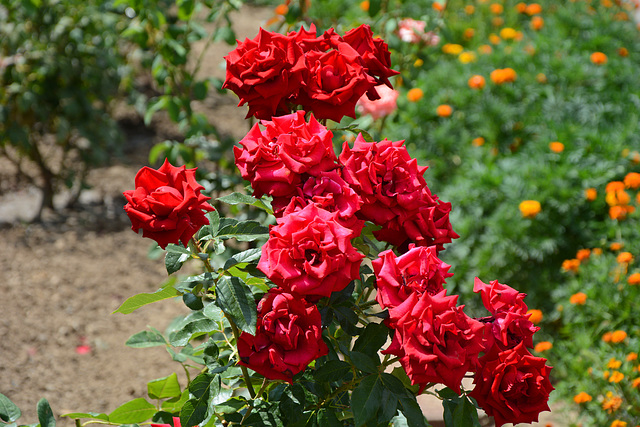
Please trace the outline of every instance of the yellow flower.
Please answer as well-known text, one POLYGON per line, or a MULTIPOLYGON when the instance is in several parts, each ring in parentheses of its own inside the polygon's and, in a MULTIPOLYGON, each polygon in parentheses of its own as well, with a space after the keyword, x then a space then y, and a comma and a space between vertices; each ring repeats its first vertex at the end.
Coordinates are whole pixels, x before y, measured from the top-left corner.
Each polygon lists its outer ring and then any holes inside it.
POLYGON ((423 64, 424 66, 424 61, 422 59, 418 58, 419 59, 416 59, 414 63, 414 67, 418 68, 422 67, 423 64))
POLYGON ((541 205, 538 201, 534 200, 526 200, 519 203, 519 208, 523 217, 528 218, 533 218, 539 214, 541 210, 541 205))
POLYGON ((515 38, 517 34, 517 31, 512 28, 506 27, 501 30, 499 34, 502 39, 507 40, 511 40, 515 38))
POLYGON ((476 55, 472 52, 467 51, 460 54, 458 58, 461 63, 465 64, 476 61, 476 55))
POLYGON ((443 45, 442 50, 444 53, 452 55, 459 55, 463 50, 463 46, 462 46, 458 44, 446 43, 448 44, 443 45))
POLYGON ((615 396, 610 390, 606 395, 606 396, 602 404, 602 408, 610 414, 618 410, 622 403, 622 398, 616 395, 615 396))

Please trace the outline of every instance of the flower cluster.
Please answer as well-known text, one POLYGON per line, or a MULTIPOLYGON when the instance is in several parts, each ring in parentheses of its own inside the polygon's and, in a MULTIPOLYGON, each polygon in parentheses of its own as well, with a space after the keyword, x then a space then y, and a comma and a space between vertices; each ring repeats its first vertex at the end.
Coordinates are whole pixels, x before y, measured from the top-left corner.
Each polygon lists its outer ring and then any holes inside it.
POLYGON ((252 40, 247 39, 225 57, 227 64, 224 87, 233 91, 240 99, 239 105, 249 104, 248 116, 268 120, 275 116, 291 113, 300 105, 306 111, 312 111, 317 119, 329 119, 339 122, 344 115, 355 118, 356 103, 365 93, 369 100, 380 99, 375 87, 384 84, 390 87, 389 77, 399 74, 390 68, 390 55, 387 45, 382 39, 374 38, 370 28, 367 24, 351 30, 341 37, 332 29, 318 36, 314 25, 308 31, 303 29, 284 35, 263 30, 252 40))

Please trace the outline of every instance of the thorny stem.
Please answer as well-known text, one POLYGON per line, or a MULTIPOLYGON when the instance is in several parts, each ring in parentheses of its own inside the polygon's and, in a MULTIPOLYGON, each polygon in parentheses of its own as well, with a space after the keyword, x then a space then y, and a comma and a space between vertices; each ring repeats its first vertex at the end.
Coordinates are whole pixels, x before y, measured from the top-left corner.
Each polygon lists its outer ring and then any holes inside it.
MULTIPOLYGON (((244 380, 251 398, 254 399, 255 397, 255 390, 254 392, 250 376, 246 367, 241 365, 240 366, 244 380)), ((231 327, 232 331, 236 344, 239 342, 240 332, 237 326, 231 317, 227 313, 223 311, 225 317, 229 323, 231 327)), ((209 262, 208 258, 202 260, 206 268, 211 274, 214 270, 209 262)), ((192 237, 191 242, 195 247, 199 253, 202 251, 197 241, 192 237)))

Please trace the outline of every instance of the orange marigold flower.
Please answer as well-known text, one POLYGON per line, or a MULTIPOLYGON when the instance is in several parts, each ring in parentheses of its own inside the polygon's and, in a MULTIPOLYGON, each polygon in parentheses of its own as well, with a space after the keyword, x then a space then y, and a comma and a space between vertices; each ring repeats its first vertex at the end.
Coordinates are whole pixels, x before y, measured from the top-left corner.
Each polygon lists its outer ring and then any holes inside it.
POLYGON ((411 102, 416 102, 423 98, 423 93, 422 89, 418 88, 411 88, 407 93, 407 99, 411 102))
POLYGON ((533 218, 538 215, 541 210, 541 205, 539 201, 533 200, 524 200, 519 205, 519 209, 523 217, 528 218, 533 218))
POLYGON ((610 427, 627 427, 627 422, 619 420, 617 420, 617 419, 613 421, 610 427))
POLYGON ((614 343, 619 343, 623 341, 627 338, 627 334, 625 331, 621 330, 617 330, 612 332, 611 338, 611 342, 614 343))
POLYGON ((624 183, 626 188, 636 189, 640 188, 640 173, 635 172, 631 172, 626 175, 624 179, 624 183))
POLYGON ((627 264, 632 262, 634 258, 633 259, 633 255, 629 252, 621 252, 617 257, 616 259, 618 263, 627 263, 627 264))
POLYGON ((450 117, 453 111, 452 107, 446 104, 443 104, 438 106, 436 110, 436 114, 440 117, 450 117))
POLYGON ((276 6, 274 10, 275 14, 280 15, 286 15, 288 11, 288 6, 285 4, 281 4, 277 6, 276 6))
POLYGON ((503 24, 504 26, 504 20, 502 17, 498 16, 494 17, 493 17, 491 22, 494 27, 501 27, 503 24))
POLYGON ((609 215, 611 219, 616 220, 622 220, 626 218, 627 214, 635 211, 635 207, 626 205, 618 205, 610 207, 609 211, 609 215))
POLYGON ((489 45, 486 44, 479 46, 478 51, 481 54, 487 55, 492 53, 492 47, 489 45))
POLYGON ((482 137, 477 137, 472 140, 472 145, 479 147, 483 145, 484 145, 485 141, 486 140, 482 137))
POLYGON ((603 377, 605 380, 609 378, 610 376, 610 371, 606 370, 603 373, 603 377))
POLYGON ((492 44, 496 45, 500 43, 502 39, 497 35, 492 33, 492 34, 489 35, 489 40, 492 44))
POLYGON ((627 280, 630 286, 631 285, 640 285, 640 273, 637 272, 630 275, 627 280))
POLYGON ((600 248, 594 248, 592 249, 592 253, 594 256, 598 256, 602 254, 602 249, 600 248))
POLYGON ((575 403, 579 404, 588 402, 592 400, 592 396, 585 392, 581 392, 576 395, 575 395, 573 399, 575 403))
POLYGON ((482 89, 484 88, 486 83, 484 77, 480 75, 473 75, 473 76, 469 78, 468 83, 469 87, 473 89, 482 89))
POLYGON ((621 249, 624 245, 623 243, 619 242, 612 242, 609 247, 609 249, 613 251, 617 251, 621 249))
POLYGON ((605 410, 610 414, 618 410, 622 403, 622 398, 616 395, 615 396, 610 390, 606 395, 605 399, 603 400, 602 407, 605 410))
POLYGON ((637 360, 638 356, 638 354, 634 352, 629 352, 631 353, 627 354, 626 359, 628 361, 632 361, 637 360))
POLYGON ((473 38, 475 34, 475 30, 472 28, 466 28, 463 33, 463 37, 467 40, 469 40, 473 38))
POLYGON ((544 20, 542 17, 538 16, 534 16, 530 22, 530 26, 533 30, 538 31, 543 28, 544 24, 544 20))
POLYGON ((614 383, 618 383, 624 379, 624 374, 618 371, 614 371, 609 378, 609 382, 614 383))
POLYGON ((433 3, 432 4, 432 8, 437 11, 440 12, 441 12, 444 10, 444 6, 441 3, 435 2, 433 3))
POLYGON ((526 313, 529 314, 529 319, 533 324, 537 324, 541 322, 543 318, 543 314, 541 310, 535 309, 529 309, 526 313))
POLYGON ((607 192, 608 193, 626 189, 623 181, 610 181, 605 188, 605 192, 607 192))
POLYGON ((605 200, 609 206, 623 206, 629 204, 630 200, 629 194, 624 190, 617 190, 615 191, 607 192, 605 200))
POLYGON ((539 4, 535 3, 530 3, 532 4, 527 5, 525 13, 526 12, 529 16, 539 14, 542 12, 542 8, 539 4))
POLYGON ((523 2, 519 2, 521 3, 516 4, 515 8, 518 13, 524 13, 526 12, 527 4, 523 2))
POLYGON ((607 61, 607 57, 604 53, 600 52, 595 52, 590 55, 591 62, 597 65, 602 65, 606 63, 607 61))
POLYGON ((472 15, 475 11, 475 7, 472 5, 466 5, 464 9, 466 14, 468 15, 472 15))
POLYGON ((536 76, 536 81, 539 83, 543 84, 547 83, 547 78, 545 74, 543 73, 538 73, 536 76))
POLYGON ((570 297, 570 303, 576 305, 583 305, 585 304, 587 299, 587 295, 583 292, 579 292, 574 294, 570 297))
POLYGON ((369 11, 370 5, 370 1, 368 0, 363 0, 360 4, 360 6, 361 10, 365 11, 369 11))
POLYGON ((591 250, 589 249, 581 249, 577 251, 576 258, 581 261, 585 260, 589 258, 591 254, 591 250))
POLYGON ((597 190, 594 188, 589 188, 585 190, 585 197, 588 201, 592 201, 596 199, 597 197, 597 190))
POLYGON ((491 72, 490 77, 492 81, 496 84, 501 84, 509 82, 514 82, 517 77, 516 71, 511 68, 505 68, 503 69, 497 69, 491 72))
POLYGON ((568 260, 564 260, 561 267, 563 271, 567 272, 571 271, 575 273, 577 273, 580 265, 580 260, 576 259, 566 259, 568 260))
POLYGON ((494 3, 490 5, 490 10, 492 13, 497 15, 502 13, 503 11, 503 7, 501 4, 497 3, 494 3))
POLYGON ((542 341, 535 345, 534 350, 536 352, 543 352, 549 350, 553 347, 553 344, 550 342, 546 341, 542 341))
POLYGON ((601 0, 602 7, 603 6, 607 8, 611 8, 613 6, 613 2, 610 0, 601 0))
POLYGON ((550 150, 556 153, 559 153, 565 150, 563 149, 565 148, 563 143, 555 141, 556 142, 551 142, 549 145, 550 150))
POLYGON ((630 54, 629 53, 628 49, 624 47, 621 47, 617 49, 617 51, 618 55, 622 57, 626 57, 630 54))
POLYGON ((635 378, 637 379, 632 380, 632 387, 635 388, 639 388, 640 386, 640 378, 635 378))
POLYGON ((610 358, 607 364, 607 368, 610 369, 618 369, 622 365, 622 361, 620 361, 614 358, 610 358))

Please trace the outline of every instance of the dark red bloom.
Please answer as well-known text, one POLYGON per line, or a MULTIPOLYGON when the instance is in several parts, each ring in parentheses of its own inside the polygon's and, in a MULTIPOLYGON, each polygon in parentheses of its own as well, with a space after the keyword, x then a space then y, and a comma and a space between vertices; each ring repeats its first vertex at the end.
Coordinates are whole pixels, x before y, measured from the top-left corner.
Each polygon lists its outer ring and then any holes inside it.
POLYGON ((271 289, 260 302, 258 306, 258 317, 255 336, 243 331, 238 342, 238 351, 240 358, 240 364, 248 367, 268 378, 274 380, 284 380, 291 383, 294 375, 304 370, 310 362, 328 353, 328 349, 322 338, 321 317, 316 305, 308 304, 303 298, 289 294, 279 289, 271 289))
POLYGON ((128 202, 124 208, 132 223, 132 229, 137 232, 142 231, 142 235, 156 241, 163 249, 170 243, 187 245, 192 236, 204 225, 209 223, 203 211, 214 211, 213 207, 206 201, 211 198, 199 193, 205 188, 196 182, 195 175, 195 169, 188 169, 184 166, 175 167, 165 160, 164 164, 157 170, 145 166, 135 175, 135 190, 130 190, 123 193, 128 202))

